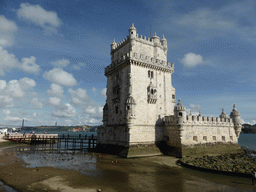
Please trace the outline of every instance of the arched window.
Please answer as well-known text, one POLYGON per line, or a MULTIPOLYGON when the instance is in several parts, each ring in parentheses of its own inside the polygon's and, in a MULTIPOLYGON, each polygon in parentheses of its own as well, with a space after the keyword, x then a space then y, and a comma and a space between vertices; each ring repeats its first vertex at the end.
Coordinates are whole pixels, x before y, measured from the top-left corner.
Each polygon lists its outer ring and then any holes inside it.
POLYGON ((179 112, 179 117, 182 117, 182 112, 179 112))
POLYGON ((148 71, 148 76, 150 79, 150 71, 148 71))

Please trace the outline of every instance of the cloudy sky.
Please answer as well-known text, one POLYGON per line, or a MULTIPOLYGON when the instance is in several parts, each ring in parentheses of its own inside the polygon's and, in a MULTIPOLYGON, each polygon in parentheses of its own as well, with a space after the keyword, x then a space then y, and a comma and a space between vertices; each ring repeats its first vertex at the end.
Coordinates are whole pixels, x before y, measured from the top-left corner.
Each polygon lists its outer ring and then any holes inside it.
POLYGON ((98 125, 102 123, 102 108, 106 100, 105 89, 107 80, 104 74, 104 68, 110 64, 110 45, 114 39, 118 42, 128 35, 128 30, 133 22, 139 34, 148 37, 155 31, 160 37, 164 34, 168 42, 168 61, 175 64, 175 71, 172 76, 173 86, 176 90, 177 97, 181 99, 186 108, 196 114, 201 110, 203 116, 219 116, 223 107, 228 115, 235 103, 244 122, 255 124, 256 120, 256 92, 255 81, 256 61, 255 56, 256 48, 256 1, 224 0, 204 1, 188 0, 148 1, 144 0, 116 1, 108 1, 56 0, 52 1, 34 0, 21 1, 17 0, 0 0, 0 125, 21 125, 22 119, 25 119, 25 125, 54 125, 56 121, 60 125, 98 125))

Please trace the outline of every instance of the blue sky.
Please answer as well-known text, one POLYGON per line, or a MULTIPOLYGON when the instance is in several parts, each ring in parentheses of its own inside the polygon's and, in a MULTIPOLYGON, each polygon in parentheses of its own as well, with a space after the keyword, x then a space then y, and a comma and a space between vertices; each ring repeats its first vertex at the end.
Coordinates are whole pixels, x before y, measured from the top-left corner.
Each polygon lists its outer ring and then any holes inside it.
POLYGON ((173 86, 176 90, 177 97, 181 99, 186 108, 196 114, 201 110, 203 116, 219 116, 223 107, 228 115, 235 103, 244 123, 256 124, 255 81, 256 62, 255 58, 256 46, 256 1, 219 0, 202 2, 197 0, 149 1, 144 0, 140 1, 86 1, 56 0, 52 1, 32 0, 24 1, 14 0, 10 1, 0 0, 0 125, 21 125, 22 119, 25 119, 25 125, 54 125, 56 121, 60 125, 98 125, 102 123, 102 108, 106 100, 105 91, 107 80, 104 74, 104 68, 110 64, 110 45, 114 39, 118 42, 125 38, 132 23, 136 26, 138 34, 149 37, 155 31, 160 38, 164 34, 168 42, 168 61, 175 64, 175 71, 172 77, 173 86))

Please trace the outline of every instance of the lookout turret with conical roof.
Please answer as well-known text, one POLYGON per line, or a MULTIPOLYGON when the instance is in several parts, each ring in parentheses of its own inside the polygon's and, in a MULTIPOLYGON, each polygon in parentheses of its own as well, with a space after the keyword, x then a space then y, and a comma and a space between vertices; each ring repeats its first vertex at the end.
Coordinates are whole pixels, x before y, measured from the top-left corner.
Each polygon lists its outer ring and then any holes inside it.
POLYGON ((218 117, 223 118, 228 118, 228 117, 224 111, 224 108, 222 108, 222 112, 220 116, 218 117))
POLYGON ((235 104, 233 105, 233 109, 231 113, 230 114, 230 118, 232 118, 234 125, 235 132, 237 137, 239 137, 240 131, 241 133, 241 127, 242 129, 240 114, 237 110, 235 104))
POLYGON ((176 122, 176 123, 181 124, 183 124, 186 120, 186 109, 181 102, 181 98, 180 100, 179 98, 178 103, 174 108, 174 114, 176 122))

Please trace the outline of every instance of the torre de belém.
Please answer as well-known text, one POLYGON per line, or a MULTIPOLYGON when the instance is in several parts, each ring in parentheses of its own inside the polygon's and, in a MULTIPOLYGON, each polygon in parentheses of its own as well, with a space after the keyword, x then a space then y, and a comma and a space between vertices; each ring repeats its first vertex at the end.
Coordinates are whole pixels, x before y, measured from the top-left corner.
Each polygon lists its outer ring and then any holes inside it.
POLYGON ((186 115, 186 109, 182 104, 180 99, 176 105, 176 92, 172 85, 172 81, 171 76, 174 71, 174 64, 167 62, 167 41, 164 36, 160 39, 155 32, 153 37, 149 38, 143 37, 138 35, 136 28, 133 25, 129 30, 129 35, 118 44, 113 41, 111 45, 111 64, 105 68, 105 75, 107 78, 107 99, 103 111, 103 127, 98 129, 98 138, 97 149, 102 152, 112 153, 127 157, 147 156, 165 154, 180 156, 184 156, 185 149, 204 146, 227 145, 237 145, 240 132, 242 127, 239 113, 234 106, 229 118, 223 110, 219 117, 205 117, 200 114, 194 117, 191 113, 186 115))

